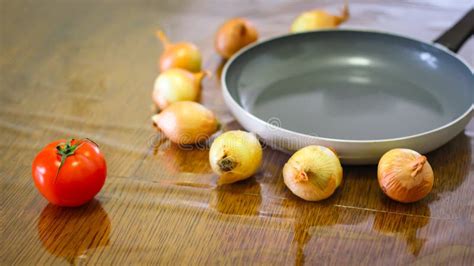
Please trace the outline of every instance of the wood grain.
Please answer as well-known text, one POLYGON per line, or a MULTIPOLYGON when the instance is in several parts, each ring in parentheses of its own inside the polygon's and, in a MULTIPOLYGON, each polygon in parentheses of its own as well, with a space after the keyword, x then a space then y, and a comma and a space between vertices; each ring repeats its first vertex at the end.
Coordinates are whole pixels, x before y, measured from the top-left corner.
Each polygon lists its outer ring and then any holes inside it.
MULTIPOLYGON (((329 264, 333 265, 356 264, 432 264, 469 265, 474 261, 474 170, 472 162, 474 123, 449 143, 428 155, 436 177, 433 191, 426 199, 414 204, 400 204, 390 200, 378 189, 375 166, 345 167, 343 185, 330 199, 316 203, 305 202, 292 195, 283 184, 280 170, 289 156, 269 148, 264 149, 264 161, 261 171, 248 181, 216 188, 216 177, 209 168, 206 149, 183 150, 161 137, 151 125, 151 87, 157 72, 156 60, 162 49, 152 33, 159 28, 164 29, 172 40, 194 41, 203 51, 205 67, 216 74, 205 80, 202 102, 216 113, 226 129, 240 128, 223 103, 218 78, 223 63, 213 50, 213 35, 219 24, 230 17, 245 16, 254 22, 264 38, 286 33, 293 18, 301 11, 316 7, 337 11, 341 4, 329 1, 226 1, 62 1, 58 0, 28 1, 1 0, 0 4, 0 241, 0 265, 61 264, 196 264, 200 265, 229 264, 329 264), (80 208, 64 209, 49 205, 37 192, 31 179, 31 163, 36 153, 50 141, 66 137, 90 137, 100 144, 108 162, 109 174, 104 188, 94 201, 80 208)), ((367 28, 394 32, 429 41, 447 28, 473 4, 468 1, 361 1, 351 1, 351 19, 343 27, 367 28)), ((474 43, 471 39, 460 52, 460 56, 473 66, 474 43)))

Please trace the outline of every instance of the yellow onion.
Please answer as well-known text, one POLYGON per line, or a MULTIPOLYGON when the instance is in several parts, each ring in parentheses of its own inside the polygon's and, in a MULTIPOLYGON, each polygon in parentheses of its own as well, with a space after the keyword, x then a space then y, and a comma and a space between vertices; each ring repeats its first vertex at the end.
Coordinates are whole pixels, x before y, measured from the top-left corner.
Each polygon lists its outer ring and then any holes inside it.
POLYGON ((242 48, 251 43, 255 42, 258 38, 258 33, 256 29, 250 21, 244 18, 234 18, 227 21, 219 27, 215 37, 215 46, 216 50, 223 58, 227 59, 242 48))
POLYGON ((155 79, 153 94, 152 96, 155 103, 160 109, 166 108, 169 104, 180 101, 198 101, 201 89, 201 80, 206 76, 207 72, 203 72, 193 73, 183 69, 173 68, 164 71, 155 79))
POLYGON ((381 188, 387 196, 394 200, 405 203, 413 202, 423 199, 432 189, 434 178, 433 171, 426 157, 413 150, 407 149, 392 149, 383 155, 378 164, 378 181, 381 188))
POLYGON ((292 24, 290 31, 293 33, 309 31, 321 29, 335 28, 349 18, 349 11, 348 4, 346 3, 340 15, 338 16, 330 14, 323 10, 313 10, 303 13, 296 18, 292 24))
POLYGON ((225 132, 215 139, 210 148, 209 157, 210 164, 213 170, 216 174, 220 175, 217 181, 218 185, 233 183, 250 177, 259 169, 262 159, 262 148, 258 140, 254 134, 238 130, 225 132))
POLYGON ((316 201, 325 199, 332 195, 336 189, 342 182, 343 170, 339 160, 335 152, 328 148, 323 146, 319 146, 312 145, 303 148, 294 153, 285 165, 283 171, 284 182, 289 189, 297 196, 305 200, 312 201, 316 201))
POLYGON ((159 65, 160 71, 164 71, 171 68, 180 68, 185 69, 192 72, 199 72, 201 69, 202 56, 197 46, 189 42, 171 43, 166 36, 162 31, 157 31, 156 35, 162 43, 164 47, 164 50, 160 57, 159 61, 159 65))
POLYGON ((206 140, 217 131, 219 127, 218 122, 214 114, 205 107, 198 103, 190 101, 182 101, 173 103, 166 108, 160 113, 153 116, 152 120, 168 139, 177 144, 194 144, 206 140))

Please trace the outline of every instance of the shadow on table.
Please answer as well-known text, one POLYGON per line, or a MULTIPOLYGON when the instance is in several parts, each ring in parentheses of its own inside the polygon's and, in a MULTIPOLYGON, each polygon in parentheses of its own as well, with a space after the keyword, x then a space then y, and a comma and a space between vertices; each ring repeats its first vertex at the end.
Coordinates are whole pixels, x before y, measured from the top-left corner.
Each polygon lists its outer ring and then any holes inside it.
POLYGON ((435 178, 432 194, 431 196, 427 198, 429 201, 437 199, 441 193, 449 191, 454 191, 462 184, 469 173, 471 162, 471 139, 463 132, 457 136, 452 140, 438 149, 432 152, 427 155, 429 161, 433 169, 435 178))
POLYGON ((221 77, 223 69, 227 61, 226 59, 221 58, 218 65, 217 66, 215 71, 216 79, 220 85, 220 83, 221 77))
MULTIPOLYGON (((369 218, 369 212, 362 211, 355 214, 355 216, 353 211, 349 216, 344 210, 334 206, 337 200, 335 196, 319 202, 307 202, 291 195, 288 201, 285 202, 284 207, 290 214, 293 219, 294 236, 291 244, 296 248, 295 261, 295 265, 305 265, 305 256, 304 251, 309 241, 314 237, 317 239, 334 237, 334 234, 342 234, 342 237, 351 237, 349 236, 344 236, 345 232, 333 230, 331 227, 340 224, 348 225, 361 223, 369 218)), ((335 246, 329 245, 320 246, 316 244, 319 254, 333 254, 335 246)), ((308 250, 314 250, 314 248, 309 247, 308 250)))
POLYGON ((49 204, 45 207, 39 217, 37 227, 40 241, 45 249, 52 255, 66 259, 71 264, 77 264, 76 259, 85 254, 87 250, 109 245, 109 238, 111 231, 111 223, 107 213, 102 207, 100 202, 94 199, 90 202, 80 207, 74 208, 65 208, 49 204))
MULTIPOLYGON (((228 215, 251 216, 265 216, 266 218, 273 217, 290 221, 293 225, 293 232, 294 236, 291 245, 296 248, 296 265, 300 265, 304 264, 304 248, 315 233, 320 237, 326 237, 335 232, 330 227, 337 224, 356 224, 368 219, 368 212, 361 212, 360 215, 352 216, 340 214, 340 209, 333 206, 336 199, 330 199, 320 202, 307 202, 298 198, 290 193, 284 198, 264 196, 261 190, 261 185, 257 182, 258 178, 253 177, 249 179, 229 185, 219 186, 212 191, 209 203, 209 207, 220 213, 228 215)), ((276 221, 275 227, 283 226, 281 222, 276 221)), ((333 251, 329 250, 317 252, 326 252, 331 255, 333 251)))
POLYGON ((212 190, 209 202, 209 206, 220 213, 234 215, 259 215, 262 201, 260 184, 252 176, 252 178, 229 185, 225 185, 212 190), (228 189, 230 185, 233 188, 228 189))
POLYGON ((385 235, 394 237, 401 238, 406 242, 408 249, 413 256, 418 256, 423 247, 423 246, 427 239, 417 237, 417 231, 425 226, 429 223, 431 214, 430 209, 426 204, 420 202, 414 204, 418 210, 416 216, 406 215, 402 213, 376 212, 375 216, 374 223, 372 228, 376 231, 385 235))

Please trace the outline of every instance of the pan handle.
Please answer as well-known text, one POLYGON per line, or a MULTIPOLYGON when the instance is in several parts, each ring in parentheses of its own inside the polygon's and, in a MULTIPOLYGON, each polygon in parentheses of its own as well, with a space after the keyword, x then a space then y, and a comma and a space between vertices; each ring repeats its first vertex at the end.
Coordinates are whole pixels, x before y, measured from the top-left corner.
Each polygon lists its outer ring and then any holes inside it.
POLYGON ((474 34, 474 8, 469 11, 469 12, 465 14, 463 18, 461 19, 453 26, 436 39, 435 38, 434 43, 438 43, 444 46, 453 52, 457 53, 462 46, 469 37, 474 34))

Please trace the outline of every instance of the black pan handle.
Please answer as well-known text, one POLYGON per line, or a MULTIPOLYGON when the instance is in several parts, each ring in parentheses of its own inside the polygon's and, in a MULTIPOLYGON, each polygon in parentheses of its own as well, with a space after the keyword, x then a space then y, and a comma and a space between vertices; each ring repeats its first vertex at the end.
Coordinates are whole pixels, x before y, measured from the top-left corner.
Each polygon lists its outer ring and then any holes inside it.
POLYGON ((433 42, 438 43, 444 46, 453 52, 457 53, 462 46, 469 37, 474 34, 474 8, 469 11, 469 12, 465 14, 463 18, 461 19, 453 26, 436 39, 433 42))

